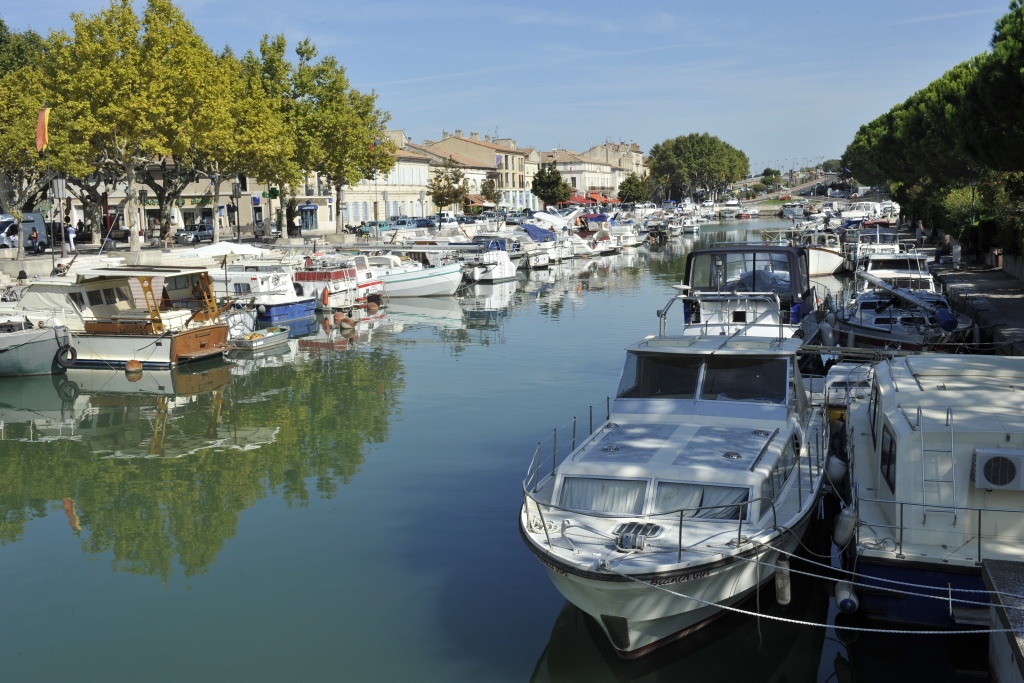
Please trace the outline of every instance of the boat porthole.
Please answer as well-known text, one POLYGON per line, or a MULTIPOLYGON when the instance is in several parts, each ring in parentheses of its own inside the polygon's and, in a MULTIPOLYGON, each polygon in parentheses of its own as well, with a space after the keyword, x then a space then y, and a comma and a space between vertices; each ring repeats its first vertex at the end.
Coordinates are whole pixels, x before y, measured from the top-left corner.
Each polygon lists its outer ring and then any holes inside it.
POLYGON ((739 459, 743 456, 736 452, 731 451, 723 453, 723 457, 729 459, 739 459))

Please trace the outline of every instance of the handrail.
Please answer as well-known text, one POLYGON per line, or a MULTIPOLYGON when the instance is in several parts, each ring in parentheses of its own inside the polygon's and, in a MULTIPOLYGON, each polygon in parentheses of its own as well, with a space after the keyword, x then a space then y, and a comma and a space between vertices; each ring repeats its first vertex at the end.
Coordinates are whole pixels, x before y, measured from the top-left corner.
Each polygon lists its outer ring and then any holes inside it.
MULTIPOLYGON (((1024 509, 1017 509, 982 507, 956 506, 936 504, 931 508, 940 510, 947 509, 955 511, 974 512, 978 513, 978 526, 976 536, 978 553, 976 563, 980 565, 981 561, 983 535, 981 531, 982 524, 981 519, 985 513, 1001 513, 1024 514, 1024 509)), ((899 525, 883 524, 874 522, 869 526, 886 529, 897 529, 900 537, 897 543, 897 556, 902 555, 902 539, 906 526, 903 522, 903 512, 904 506, 923 506, 924 503, 905 501, 899 501, 862 497, 857 495, 856 499, 858 503, 862 502, 892 504, 899 505, 901 520, 899 525)))

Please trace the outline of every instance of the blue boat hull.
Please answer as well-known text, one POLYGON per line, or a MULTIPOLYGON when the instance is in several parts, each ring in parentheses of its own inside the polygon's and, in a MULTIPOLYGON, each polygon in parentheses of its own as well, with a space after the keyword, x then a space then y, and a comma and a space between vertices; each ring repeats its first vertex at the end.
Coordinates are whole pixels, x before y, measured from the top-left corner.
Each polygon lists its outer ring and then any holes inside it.
POLYGON ((288 321, 303 319, 315 316, 316 300, 311 297, 297 301, 283 304, 260 304, 257 309, 257 322, 261 325, 269 325, 282 324, 288 321))

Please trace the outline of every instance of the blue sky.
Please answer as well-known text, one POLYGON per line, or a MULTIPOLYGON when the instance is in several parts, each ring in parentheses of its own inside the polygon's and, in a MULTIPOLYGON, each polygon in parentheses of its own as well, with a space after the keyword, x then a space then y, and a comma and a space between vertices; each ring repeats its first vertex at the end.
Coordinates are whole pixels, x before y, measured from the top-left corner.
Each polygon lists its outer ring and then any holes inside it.
MULTIPOLYGON (((679 135, 707 131, 748 154, 754 172, 768 166, 785 170, 840 156, 857 129, 958 64, 988 49, 996 20, 1007 12, 1009 0, 864 0, 860 2, 761 0, 754 2, 564 2, 461 0, 358 2, 346 0, 179 0, 178 5, 215 51, 229 44, 238 54, 257 47, 261 35, 283 33, 291 46, 306 36, 345 65, 354 88, 377 91, 380 106, 393 116, 389 127, 402 129, 416 143, 459 129, 513 138, 521 148, 584 150, 603 141, 637 142, 645 152, 654 144, 679 135)), ((67 28, 72 11, 92 14, 109 5, 109 0, 52 1, 44 3, 9 3, 0 14, 13 30, 67 28)))

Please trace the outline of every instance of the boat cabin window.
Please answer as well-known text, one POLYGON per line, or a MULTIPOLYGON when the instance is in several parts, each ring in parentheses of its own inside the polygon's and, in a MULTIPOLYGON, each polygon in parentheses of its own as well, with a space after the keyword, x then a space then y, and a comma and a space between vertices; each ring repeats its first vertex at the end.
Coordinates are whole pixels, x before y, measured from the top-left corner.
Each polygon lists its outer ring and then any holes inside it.
POLYGON ((882 444, 880 461, 881 467, 881 473, 891 492, 895 494, 896 465, 896 437, 892 430, 887 426, 883 426, 882 435, 882 444))
POLYGON ((744 487, 709 485, 675 482, 659 481, 656 490, 653 514, 667 513, 684 509, 684 517, 737 520, 746 516, 746 502, 749 496, 748 489, 744 487))
POLYGON ((702 359, 694 356, 680 356, 668 354, 629 354, 621 379, 617 397, 622 398, 675 398, 692 399, 696 397, 697 383, 702 359))
POLYGON ((250 283, 246 282, 247 283, 233 283, 234 293, 237 294, 246 294, 251 293, 251 288, 250 283))
POLYGON ((73 303, 77 306, 79 310, 83 310, 86 307, 84 294, 80 292, 70 292, 69 297, 73 303))
POLYGON ((708 359, 707 368, 700 394, 701 400, 722 400, 763 402, 784 404, 787 398, 788 378, 788 366, 786 358, 762 358, 742 356, 713 356, 708 359))
POLYGON ((115 292, 114 288, 106 288, 102 290, 103 295, 104 303, 110 305, 115 305, 117 302, 117 296, 115 292))
POLYGON ((789 294, 790 286, 788 253, 752 252, 743 253, 701 254, 694 257, 690 278, 690 286, 701 291, 775 291, 789 294))
POLYGON ((762 484, 761 496, 776 501, 797 462, 798 446, 795 435, 784 450, 780 459, 773 468, 762 484))
POLYGON ((98 306, 103 304, 103 295, 101 290, 88 290, 87 293, 88 302, 90 306, 98 306))
POLYGON ((558 506, 581 512, 592 512, 605 514, 632 515, 641 514, 647 490, 647 480, 637 480, 610 478, 584 477, 565 477, 559 495, 558 506))

